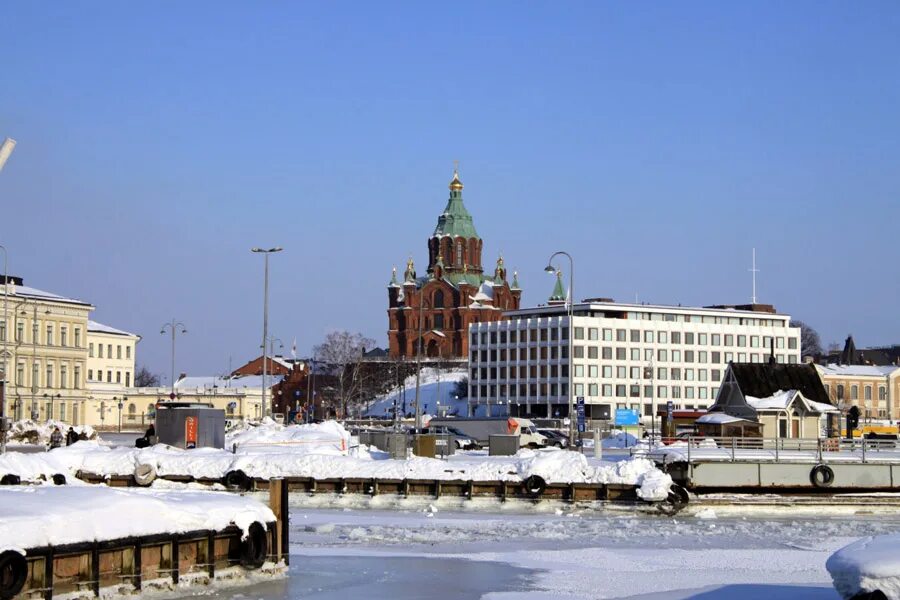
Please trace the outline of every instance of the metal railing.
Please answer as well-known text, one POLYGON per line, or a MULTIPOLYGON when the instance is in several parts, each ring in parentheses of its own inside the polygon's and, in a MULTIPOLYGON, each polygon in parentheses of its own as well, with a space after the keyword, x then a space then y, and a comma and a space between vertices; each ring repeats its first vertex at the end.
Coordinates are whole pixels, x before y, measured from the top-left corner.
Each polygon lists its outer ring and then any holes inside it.
POLYGON ((632 453, 662 454, 671 451, 683 451, 689 463, 696 459, 728 460, 733 463, 742 460, 771 460, 775 462, 793 461, 812 458, 819 462, 837 459, 865 462, 876 457, 886 459, 895 458, 900 462, 900 443, 896 440, 874 439, 804 438, 771 438, 717 437, 705 436, 674 440, 671 444, 656 443, 650 449, 638 447, 632 453))

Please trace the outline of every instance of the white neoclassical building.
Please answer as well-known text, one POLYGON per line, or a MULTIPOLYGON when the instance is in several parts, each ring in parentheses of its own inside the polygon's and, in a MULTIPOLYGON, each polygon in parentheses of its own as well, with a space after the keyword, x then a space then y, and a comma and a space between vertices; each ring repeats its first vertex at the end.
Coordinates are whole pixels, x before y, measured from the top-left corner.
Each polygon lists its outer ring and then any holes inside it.
POLYGON ((104 428, 119 425, 120 417, 124 426, 135 419, 128 419, 129 411, 134 409, 134 404, 128 401, 129 395, 135 395, 134 379, 137 343, 142 339, 139 335, 118 329, 89 319, 87 330, 87 369, 86 376, 87 416, 90 424, 104 428))
POLYGON ((800 328, 791 327, 789 315, 779 314, 769 305, 694 307, 618 303, 607 300, 581 302, 573 306, 572 377, 569 372, 569 317, 564 303, 507 312, 503 321, 473 324, 470 328, 470 351, 468 356, 470 413, 482 405, 489 415, 507 414, 538 417, 567 417, 569 410, 570 383, 574 398, 584 398, 587 419, 606 419, 617 409, 632 409, 647 417, 651 414, 654 396, 661 407, 671 400, 677 409, 707 408, 714 401, 728 362, 766 362, 772 352, 779 363, 800 363, 800 328))

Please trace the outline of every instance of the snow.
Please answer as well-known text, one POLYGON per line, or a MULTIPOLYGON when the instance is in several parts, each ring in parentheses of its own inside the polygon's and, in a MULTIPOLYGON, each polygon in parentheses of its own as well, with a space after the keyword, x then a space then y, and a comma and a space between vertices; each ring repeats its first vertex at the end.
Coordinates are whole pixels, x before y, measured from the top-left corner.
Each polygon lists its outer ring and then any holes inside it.
POLYGON ((861 591, 872 591, 879 590, 892 600, 900 600, 900 534, 867 536, 842 548, 829 557, 826 566, 833 580, 835 587, 844 598, 850 598, 861 591))
MULTIPOLYGON (((442 409, 446 408, 448 415, 466 415, 468 408, 468 398, 456 398, 456 392, 457 384, 467 378, 467 369, 454 369, 448 370, 431 367, 421 368, 419 391, 420 398, 423 406, 423 411, 436 414, 439 402, 442 409)), ((415 391, 415 374, 405 378, 402 388, 392 390, 386 394, 376 397, 364 412, 365 416, 376 417, 392 417, 395 401, 398 411, 402 412, 403 408, 402 390, 405 389, 406 405, 406 413, 414 413, 415 391)))
POLYGON ((743 421, 745 420, 743 419, 719 412, 711 412, 704 415, 697 419, 696 423, 724 424, 743 421))
MULTIPOLYGON (((70 425, 61 421, 52 420, 42 421, 33 421, 29 419, 12 422, 10 431, 8 433, 8 440, 12 442, 48 445, 54 428, 59 428, 64 440, 70 425)), ((95 439, 98 435, 91 426, 87 425, 72 426, 76 433, 85 435, 89 439, 95 439)))
POLYGON ((285 426, 269 421, 254 427, 241 428, 228 434, 226 441, 230 449, 236 446, 236 452, 211 448, 185 450, 160 444, 147 448, 112 447, 96 442, 84 441, 43 454, 10 453, 0 458, 0 475, 11 473, 19 475, 23 481, 40 482, 58 472, 73 477, 79 470, 102 476, 131 476, 138 465, 151 465, 158 475, 188 475, 197 478, 220 479, 229 471, 240 470, 254 478, 290 477, 339 478, 504 481, 519 482, 532 475, 539 475, 549 483, 592 483, 637 485, 642 498, 647 501, 664 500, 672 483, 671 478, 657 469, 653 462, 641 457, 619 462, 590 461, 582 454, 559 449, 521 450, 514 456, 488 456, 484 453, 458 454, 447 460, 418 457, 401 460, 389 459, 385 453, 363 447, 350 447, 350 434, 337 422, 331 421, 318 424, 285 426))
POLYGON ((80 300, 65 297, 28 286, 9 285, 10 297, 17 295, 44 299, 68 303, 80 304, 87 306, 92 306, 88 303, 80 300))
MULTIPOLYGON (((187 376, 176 381, 175 388, 181 390, 187 390, 196 389, 199 391, 217 389, 239 389, 243 388, 252 389, 262 389, 262 376, 187 376)), ((281 382, 284 376, 268 374, 266 380, 267 387, 271 387, 276 385, 281 382)))
POLYGON ((892 365, 884 366, 862 365, 845 365, 829 364, 827 365, 818 367, 827 375, 862 376, 875 376, 882 377, 890 375, 900 368, 900 367, 892 365))
POLYGON ((98 541, 168 532, 178 533, 204 529, 221 530, 232 524, 240 528, 245 536, 254 522, 265 524, 276 519, 270 509, 258 501, 237 495, 203 491, 145 490, 122 490, 98 486, 11 486, 0 488, 0 552, 11 549, 21 552, 29 548, 81 542, 98 541))
POLYGON ((770 397, 762 398, 758 398, 749 395, 745 396, 747 403, 753 408, 757 410, 778 409, 786 409, 793 398, 797 394, 797 390, 779 390, 770 397))
POLYGON ((128 336, 137 336, 137 334, 132 333, 117 329, 107 325, 92 320, 88 320, 88 331, 128 336))

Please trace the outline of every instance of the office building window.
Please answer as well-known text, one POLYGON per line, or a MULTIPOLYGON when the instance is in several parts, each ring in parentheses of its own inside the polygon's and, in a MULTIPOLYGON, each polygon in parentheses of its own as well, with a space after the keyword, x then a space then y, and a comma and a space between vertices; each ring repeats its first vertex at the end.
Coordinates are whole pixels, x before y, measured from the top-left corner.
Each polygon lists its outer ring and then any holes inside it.
POLYGON ((664 331, 660 331, 657 335, 658 343, 667 343, 668 341, 668 332, 664 331))
POLYGON ((613 337, 612 330, 613 329, 605 328, 603 330, 603 340, 606 341, 612 341, 613 337))

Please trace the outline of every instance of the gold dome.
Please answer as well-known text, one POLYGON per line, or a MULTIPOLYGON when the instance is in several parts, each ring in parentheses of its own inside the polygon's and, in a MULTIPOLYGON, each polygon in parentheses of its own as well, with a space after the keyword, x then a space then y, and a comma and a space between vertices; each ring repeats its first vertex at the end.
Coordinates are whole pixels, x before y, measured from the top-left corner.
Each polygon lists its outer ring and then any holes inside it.
POLYGON ((453 177, 449 185, 449 189, 452 191, 461 191, 464 187, 461 181, 460 182, 458 171, 454 170, 453 177))

